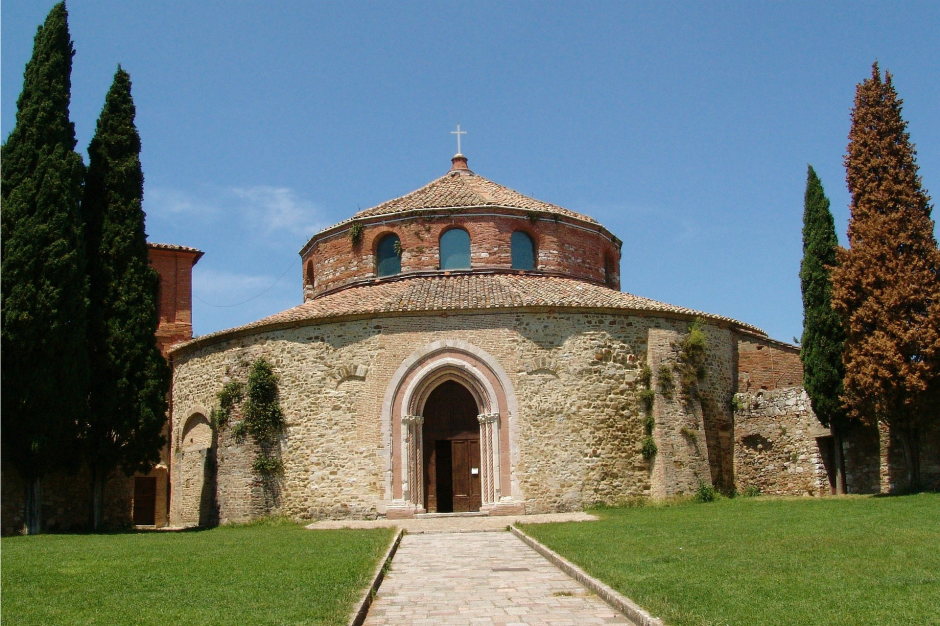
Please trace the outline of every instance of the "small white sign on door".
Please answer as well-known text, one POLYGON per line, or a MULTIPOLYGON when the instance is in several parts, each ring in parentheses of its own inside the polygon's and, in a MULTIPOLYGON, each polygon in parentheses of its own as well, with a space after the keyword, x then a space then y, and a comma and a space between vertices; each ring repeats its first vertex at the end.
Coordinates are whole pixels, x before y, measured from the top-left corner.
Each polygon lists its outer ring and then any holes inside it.
POLYGON ((479 473, 479 468, 473 467, 475 468, 471 468, 471 474, 474 475, 478 475, 479 473))

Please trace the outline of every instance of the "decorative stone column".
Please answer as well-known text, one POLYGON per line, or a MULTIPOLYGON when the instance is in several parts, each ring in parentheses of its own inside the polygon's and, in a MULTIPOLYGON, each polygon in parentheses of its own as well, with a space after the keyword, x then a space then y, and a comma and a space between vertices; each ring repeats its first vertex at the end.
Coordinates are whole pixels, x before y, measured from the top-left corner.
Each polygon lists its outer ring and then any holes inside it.
POLYGON ((477 418, 480 426, 481 466, 481 477, 482 505, 496 504, 500 499, 499 462, 499 413, 478 414, 477 418))
POLYGON ((402 485, 403 489, 402 496, 404 500, 410 502, 417 507, 423 509, 424 505, 423 462, 423 427, 424 417, 419 415, 402 415, 403 438, 404 444, 402 458, 402 485))

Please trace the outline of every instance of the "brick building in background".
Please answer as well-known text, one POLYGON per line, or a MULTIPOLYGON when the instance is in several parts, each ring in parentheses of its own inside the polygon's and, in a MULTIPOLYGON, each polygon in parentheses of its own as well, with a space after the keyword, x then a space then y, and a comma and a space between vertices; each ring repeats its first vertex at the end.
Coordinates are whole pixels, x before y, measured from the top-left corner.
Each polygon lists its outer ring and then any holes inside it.
MULTIPOLYGON (((192 270, 204 253, 191 247, 168 244, 148 243, 150 263, 160 274, 160 284, 158 294, 158 327, 156 331, 157 344, 164 357, 168 359, 168 349, 175 344, 192 338, 192 270)), ((133 476, 132 518, 134 525, 162 527, 168 525, 170 469, 169 443, 161 451, 161 461, 149 474, 133 476)), ((163 434, 169 441, 172 425, 169 417, 163 434)), ((114 480, 121 480, 124 476, 118 476, 114 480)), ((168 413, 172 417, 172 407, 168 413)))
MULTIPOLYGON (((157 344, 165 358, 172 344, 192 339, 192 269, 203 253, 195 248, 167 244, 149 243, 150 263, 160 274, 158 310, 159 325, 156 332, 157 344)), ((110 477, 106 485, 104 522, 109 527, 123 527, 133 524, 160 528, 168 524, 170 463, 169 446, 164 446, 160 462, 149 474, 127 477, 119 471, 110 477)), ((83 467, 76 475, 55 474, 45 477, 42 482, 42 521, 44 530, 63 531, 87 527, 90 503, 90 478, 83 467)), ((14 469, 4 464, 2 474, 2 535, 22 532, 24 521, 23 505, 24 485, 14 469)), ((172 429, 169 420, 164 432, 168 439, 172 429)))

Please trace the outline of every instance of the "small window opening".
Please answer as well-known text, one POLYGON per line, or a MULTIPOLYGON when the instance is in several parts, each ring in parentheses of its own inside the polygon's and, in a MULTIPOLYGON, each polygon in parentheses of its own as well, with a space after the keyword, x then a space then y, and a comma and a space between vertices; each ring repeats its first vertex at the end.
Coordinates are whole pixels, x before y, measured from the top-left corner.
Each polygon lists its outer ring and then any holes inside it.
POLYGON ((535 269, 535 246, 531 237, 523 231, 514 231, 511 237, 511 247, 512 269, 523 270, 531 270, 535 269))
POLYGON ((400 238, 396 235, 390 234, 383 237, 379 242, 376 249, 376 272, 379 277, 390 276, 401 273, 400 238))
POLYGON ((466 230, 457 228, 446 231, 440 238, 440 266, 442 270, 466 269, 470 269, 471 265, 470 244, 470 236, 466 230))

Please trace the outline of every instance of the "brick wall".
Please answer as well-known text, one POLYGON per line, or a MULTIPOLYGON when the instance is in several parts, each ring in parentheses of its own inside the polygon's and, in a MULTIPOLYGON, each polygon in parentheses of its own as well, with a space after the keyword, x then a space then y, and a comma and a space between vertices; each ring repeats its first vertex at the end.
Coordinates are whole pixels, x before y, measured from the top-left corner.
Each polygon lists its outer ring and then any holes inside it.
POLYGON ((557 273, 602 283, 606 281, 605 266, 610 269, 609 284, 616 289, 620 288, 620 244, 602 227, 560 217, 558 221, 550 217, 531 220, 525 212, 505 209, 494 209, 485 215, 468 213, 428 212, 425 216, 385 221, 375 218, 359 222, 364 227, 359 245, 352 246, 347 227, 314 238, 303 256, 302 268, 306 299, 328 290, 358 281, 375 277, 375 250, 379 240, 392 232, 400 238, 402 250, 401 262, 402 272, 433 271, 439 268, 439 238, 448 228, 459 227, 468 231, 471 241, 471 264, 473 269, 511 270, 510 237, 515 230, 522 230, 532 237, 536 246, 537 270, 557 273), (500 212, 502 216, 492 217, 491 212, 500 212))
POLYGON ((160 275, 160 283, 158 309, 159 325, 156 333, 158 345, 165 357, 168 348, 174 344, 192 338, 192 270, 201 255, 199 251, 158 248, 151 246, 149 250, 150 262, 160 275))
POLYGON ((737 368, 738 392, 755 392, 759 390, 772 390, 802 386, 802 365, 797 347, 765 338, 761 338, 751 335, 737 334, 737 368))

